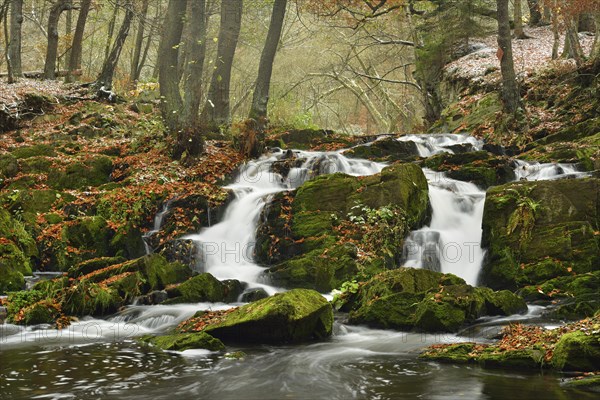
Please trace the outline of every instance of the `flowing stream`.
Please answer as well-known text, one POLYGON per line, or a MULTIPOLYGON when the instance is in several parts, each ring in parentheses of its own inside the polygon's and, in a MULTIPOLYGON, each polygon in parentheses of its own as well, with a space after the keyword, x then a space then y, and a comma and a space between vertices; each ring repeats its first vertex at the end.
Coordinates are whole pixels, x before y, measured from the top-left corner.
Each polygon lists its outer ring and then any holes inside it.
MULTIPOLYGON (((454 398, 477 399, 526 399, 542 397, 548 399, 593 399, 595 395, 564 390, 554 373, 490 371, 473 366, 449 365, 419 361, 416 356, 422 348, 430 344, 476 340, 485 342, 496 337, 502 326, 513 320, 542 322, 539 307, 531 307, 528 314, 499 318, 487 318, 459 334, 424 334, 378 330, 346 325, 336 320, 332 339, 318 343, 289 346, 260 346, 228 347, 229 352, 242 351, 247 354, 241 359, 202 350, 163 352, 137 343, 134 338, 142 335, 165 333, 200 310, 223 310, 236 304, 199 303, 167 306, 129 306, 122 312, 108 319, 83 319, 60 331, 44 326, 22 327, 8 324, 0 325, 0 398, 71 399, 93 397, 125 399, 161 399, 184 398, 213 399, 441 399, 454 398)), ((237 279, 272 293, 278 290, 259 280, 263 269, 252 260, 252 248, 261 211, 275 193, 296 188, 315 175, 338 172, 359 176, 379 173, 385 164, 349 159, 338 152, 285 152, 277 150, 242 167, 237 179, 229 186, 236 196, 220 222, 189 237, 197 242, 201 255, 201 268, 221 279, 237 279), (279 174, 274 166, 287 164, 286 173, 279 174)), ((403 257, 407 265, 455 273, 474 285, 484 254, 480 246, 482 217, 485 192, 473 184, 449 179, 442 173, 424 170, 429 183, 432 217, 430 225, 410 233, 403 257)), ((415 141, 420 156, 425 157, 442 152, 481 150, 483 143, 465 135, 410 135, 398 140, 415 141)), ((560 164, 540 164, 517 161, 514 168, 517 179, 550 179, 580 175, 573 166, 560 164)), ((168 203, 154 221, 158 231, 168 203)))

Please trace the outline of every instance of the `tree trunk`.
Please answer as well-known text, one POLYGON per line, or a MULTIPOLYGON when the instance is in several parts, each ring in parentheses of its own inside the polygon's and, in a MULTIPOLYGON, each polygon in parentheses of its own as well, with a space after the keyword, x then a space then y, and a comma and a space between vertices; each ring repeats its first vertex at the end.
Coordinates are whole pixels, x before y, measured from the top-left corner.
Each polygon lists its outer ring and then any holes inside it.
POLYGON ((530 16, 529 26, 537 26, 541 25, 542 21, 542 13, 540 9, 539 0, 527 0, 530 16))
POLYGON ((142 4, 142 8, 139 17, 138 25, 136 34, 136 38, 133 56, 131 64, 130 73, 130 79, 131 83, 134 87, 139 78, 141 70, 139 67, 140 61, 142 54, 142 49, 144 38, 145 27, 148 10, 149 2, 145 0, 142 4))
POLYGON ((579 14, 578 22, 577 26, 578 32, 595 32, 596 26, 594 16, 592 13, 587 12, 579 14))
POLYGON ((22 45, 22 38, 21 29, 23 21, 23 0, 12 0, 11 5, 10 32, 10 44, 8 56, 10 59, 12 70, 13 77, 21 77, 22 75, 21 49, 22 45))
POLYGON ((218 39, 217 54, 215 65, 208 94, 208 101, 204 108, 202 115, 202 120, 207 122, 211 129, 215 129, 222 125, 226 125, 230 123, 230 87, 231 71, 235 52, 237 45, 241 24, 243 2, 238 0, 222 0, 220 13, 221 17, 221 22, 218 39))
POLYGON ((514 35, 516 39, 526 39, 527 37, 524 31, 523 26, 522 5, 521 0, 514 0, 514 35))
POLYGON ((181 118, 183 127, 189 129, 196 129, 199 117, 199 109, 202 98, 202 76, 206 50, 206 0, 195 0, 191 2, 189 10, 190 14, 188 19, 189 29, 189 40, 186 44, 188 57, 184 69, 183 77, 184 83, 184 95, 182 115, 181 118))
POLYGON ((112 16, 108 26, 107 38, 105 46, 104 63, 109 55, 112 43, 112 38, 114 34, 114 30, 116 25, 116 22, 120 5, 120 0, 116 0, 115 6, 114 7, 112 16))
POLYGON ((563 54, 563 56, 569 58, 573 58, 578 66, 582 65, 584 61, 584 55, 583 50, 580 43, 577 30, 577 22, 572 18, 566 15, 565 19, 565 23, 567 26, 565 40, 565 44, 563 54))
POLYGON ((249 117, 257 121, 260 128, 265 124, 267 117, 267 110, 269 97, 270 83, 274 61, 280 39, 287 6, 287 0, 274 0, 273 9, 269 28, 264 48, 262 52, 249 117))
POLYGON ((69 59, 68 74, 66 78, 66 82, 72 82, 76 80, 78 75, 80 75, 82 58, 82 49, 84 32, 92 0, 82 0, 78 17, 75 30, 69 59))
POLYGON ((496 0, 497 6, 498 28, 498 47, 499 45, 498 55, 501 64, 502 84, 502 92, 503 108, 506 113, 515 113, 519 104, 519 93, 517 84, 512 51, 512 44, 509 17, 509 13, 508 0, 496 0))
POLYGON ((97 83, 104 86, 108 89, 112 87, 112 82, 115 70, 118 63, 123 46, 128 36, 132 20, 134 16, 133 4, 133 0, 127 0, 125 4, 126 11, 125 16, 116 38, 115 42, 107 59, 106 60, 98 77, 97 83))
MULTIPOLYGON (((0 22, 3 26, 4 33, 4 37, 7 38, 9 37, 8 16, 9 4, 6 0, 0 4, 0 22)), ((11 84, 15 82, 15 78, 13 74, 12 66, 12 62, 9 55, 10 40, 5 40, 5 57, 7 64, 7 83, 11 84)))
POLYGON ((170 0, 168 6, 164 22, 162 36, 159 47, 158 71, 161 100, 161 109, 164 121, 167 128, 171 133, 176 133, 179 129, 179 113, 182 108, 183 103, 179 88, 178 69, 178 57, 183 28, 186 9, 186 1, 174 0, 170 0))
POLYGON ((559 24, 558 17, 557 13, 552 13, 551 20, 553 35, 552 59, 555 60, 558 58, 559 54, 558 55, 560 44, 560 39, 559 24))
POLYGON ((595 25, 595 38, 590 55, 590 60, 593 64, 593 70, 600 73, 600 12, 594 13, 595 25))
POLYGON ((69 7, 71 7, 68 0, 58 0, 53 5, 50 11, 48 19, 48 26, 47 31, 48 35, 48 39, 44 70, 44 78, 52 80, 56 78, 55 73, 58 48, 59 33, 58 32, 58 26, 60 15, 69 7))
MULTIPOLYGON (((69 6, 66 11, 65 34, 67 38, 71 36, 72 30, 72 18, 73 0, 68 0, 69 6)), ((70 62, 70 56, 72 49, 71 47, 68 47, 64 54, 64 57, 62 61, 64 64, 64 69, 68 70, 69 60, 70 62)))

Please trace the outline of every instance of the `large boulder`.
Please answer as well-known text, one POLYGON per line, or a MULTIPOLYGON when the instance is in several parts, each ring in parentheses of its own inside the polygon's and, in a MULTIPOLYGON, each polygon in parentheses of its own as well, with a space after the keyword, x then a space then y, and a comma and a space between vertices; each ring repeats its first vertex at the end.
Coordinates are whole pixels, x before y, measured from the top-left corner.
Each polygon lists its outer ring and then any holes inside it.
POLYGON ((600 369, 600 333, 596 330, 592 332, 577 331, 563 335, 555 346, 551 362, 553 367, 562 370, 589 371, 596 371, 600 369))
POLYGON ((221 282, 209 273, 202 273, 187 280, 181 284, 169 290, 170 299, 165 302, 169 304, 205 302, 235 302, 244 290, 243 284, 236 280, 229 280, 221 282))
POLYGON ((38 255, 38 250, 35 241, 25 229, 21 222, 12 218, 10 213, 0 207, 0 295, 9 291, 20 290, 24 288, 24 275, 31 275, 32 271, 32 264, 38 255))
POLYGON ((399 141, 395 138, 387 137, 367 144, 356 146, 344 152, 344 155, 351 158, 355 158, 368 159, 376 161, 402 161, 406 162, 415 160, 419 157, 419 153, 416 143, 411 141, 399 141))
POLYGON ((486 199, 482 226, 483 230, 482 245, 487 251, 482 271, 481 282, 490 287, 511 289, 540 283, 548 279, 597 270, 600 265, 600 250, 597 229, 600 224, 600 179, 587 178, 566 180, 533 182, 519 182, 493 188, 488 191, 486 199))
POLYGON ((208 325, 203 331, 226 342, 275 344, 280 343, 295 343, 327 338, 332 334, 333 314, 331 304, 316 291, 304 289, 296 289, 288 292, 277 294, 268 298, 243 306, 227 314, 221 322, 208 325))
POLYGON ((429 332, 446 331, 453 332, 482 316, 489 315, 508 315, 524 312, 527 308, 523 299, 507 291, 495 292, 488 288, 477 288, 467 285, 462 279, 450 274, 444 274, 424 269, 401 268, 384 272, 359 285, 355 293, 347 293, 343 295, 345 303, 342 308, 349 312, 349 323, 364 324, 377 328, 398 329, 416 329, 429 332))
MULTIPOLYGON (((348 221, 357 208, 364 210, 377 210, 383 207, 403 215, 397 222, 396 230, 405 233, 409 230, 422 225, 428 217, 428 187, 426 179, 420 168, 413 164, 398 164, 385 168, 380 174, 364 177, 356 177, 340 174, 321 176, 304 184, 295 192, 286 192, 276 195, 272 203, 264 210, 257 233, 256 258, 259 262, 275 266, 268 270, 266 275, 274 284, 289 287, 311 288, 326 292, 338 286, 357 272, 357 249, 353 244, 339 242, 340 235, 336 227, 344 221, 348 221)), ((401 253, 403 243, 401 239, 395 242, 398 248, 391 253, 401 253)))

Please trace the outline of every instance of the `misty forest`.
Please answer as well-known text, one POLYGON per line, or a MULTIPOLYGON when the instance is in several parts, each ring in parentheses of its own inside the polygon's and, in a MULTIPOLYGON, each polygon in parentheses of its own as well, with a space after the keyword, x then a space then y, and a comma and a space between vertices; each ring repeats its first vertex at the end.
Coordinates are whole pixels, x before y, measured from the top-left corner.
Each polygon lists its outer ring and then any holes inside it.
POLYGON ((476 399, 597 399, 600 392, 600 0, 0 0, 0 399, 476 399))

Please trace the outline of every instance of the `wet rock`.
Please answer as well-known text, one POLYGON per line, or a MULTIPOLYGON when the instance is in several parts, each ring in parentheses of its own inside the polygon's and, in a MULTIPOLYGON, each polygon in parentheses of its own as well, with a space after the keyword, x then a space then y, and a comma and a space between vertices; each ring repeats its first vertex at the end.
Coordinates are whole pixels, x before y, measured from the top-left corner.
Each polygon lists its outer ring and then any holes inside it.
POLYGON ((212 275, 208 273, 203 273, 193 277, 170 291, 170 296, 175 296, 166 302, 170 304, 183 303, 212 302, 221 302, 236 301, 239 295, 243 292, 243 287, 239 281, 232 281, 221 282, 212 275))
POLYGON ((161 304, 168 299, 168 293, 164 289, 159 291, 152 291, 146 295, 137 297, 134 302, 135 304, 146 305, 156 305, 161 304))
POLYGON ((600 334, 597 330, 593 332, 586 332, 580 331, 564 334, 554 348, 553 355, 551 362, 553 367, 560 370, 589 371, 596 371, 600 369, 600 334))
POLYGON ((183 351, 191 349, 204 349, 212 351, 220 351, 225 349, 224 344, 219 340, 204 332, 198 332, 194 333, 184 333, 160 336, 145 336, 138 339, 141 342, 150 344, 162 350, 175 351, 183 351))
POLYGON ((180 239, 176 239, 167 242, 160 247, 160 254, 166 258, 170 262, 178 262, 188 266, 191 270, 196 270, 200 264, 198 244, 192 240, 180 239))
POLYGON ((585 273, 596 269, 600 262, 600 251, 595 227, 600 225, 600 179, 575 179, 568 180, 529 182, 519 182, 490 189, 487 194, 482 225, 483 230, 482 245, 487 251, 482 271, 481 282, 493 288, 516 289, 523 286, 537 284, 554 277, 585 273))
POLYGON ((354 147, 344 152, 345 156, 353 158, 369 159, 375 161, 412 161, 418 158, 419 154, 416 143, 409 141, 399 141, 394 138, 385 137, 386 138, 375 141, 369 144, 354 147))
MULTIPOLYGON (((331 290, 355 274, 356 267, 357 248, 349 244, 341 245, 336 241, 338 235, 333 226, 341 220, 348 220, 349 214, 357 204, 374 209, 389 207, 399 210, 407 216, 398 229, 407 231, 424 223, 428 216, 428 185, 421 169, 413 164, 398 164, 386 168, 379 174, 360 178, 339 174, 321 176, 304 184, 295 192, 283 192, 276 195, 270 205, 264 209, 257 232, 256 259, 263 264, 275 265, 266 272, 266 276, 275 284, 287 287, 304 287, 326 292, 331 290)), ((396 253, 401 254, 403 243, 400 239, 396 253)))
POLYGON ((226 342, 275 344, 284 343, 294 343, 324 339, 332 334, 333 314, 331 304, 317 292, 305 289, 296 289, 288 292, 282 293, 245 305, 226 315, 222 321, 205 327, 205 332, 226 342))
POLYGON ((0 324, 3 324, 7 317, 7 308, 5 307, 0 307, 0 324))
POLYGON ((251 288, 246 290, 242 293, 240 301, 244 303, 249 303, 253 302, 269 297, 268 293, 263 289, 261 288, 251 288))

